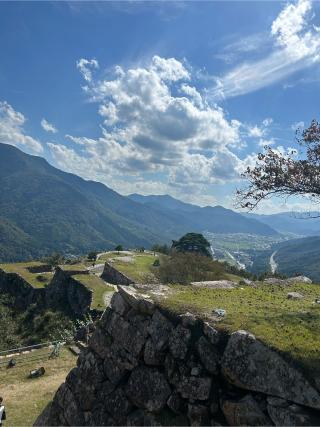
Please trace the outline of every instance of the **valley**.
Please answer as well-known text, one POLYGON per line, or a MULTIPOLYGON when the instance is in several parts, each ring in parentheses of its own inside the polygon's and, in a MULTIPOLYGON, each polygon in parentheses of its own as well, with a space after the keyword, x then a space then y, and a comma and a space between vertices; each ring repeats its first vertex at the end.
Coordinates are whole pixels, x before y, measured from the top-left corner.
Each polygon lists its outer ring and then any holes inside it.
MULTIPOLYGON (((225 234, 219 233, 220 234, 206 232, 205 235, 209 242, 210 242, 214 258, 223 261, 225 261, 240 268, 251 270, 255 258, 260 256, 258 254, 264 254, 270 250, 276 244, 283 242, 289 241, 292 235, 279 234, 275 236, 263 236, 246 233, 225 234)), ((268 266, 266 266, 266 271, 268 270, 268 266)))

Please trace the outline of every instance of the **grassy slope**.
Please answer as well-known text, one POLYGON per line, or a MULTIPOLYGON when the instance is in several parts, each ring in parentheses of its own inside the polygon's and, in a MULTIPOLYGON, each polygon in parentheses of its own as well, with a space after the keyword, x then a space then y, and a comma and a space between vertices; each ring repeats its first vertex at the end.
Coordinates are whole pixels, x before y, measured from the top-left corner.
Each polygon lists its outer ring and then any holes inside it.
MULTIPOLYGON (((11 427, 18 426, 32 426, 37 417, 52 398, 57 389, 64 380, 69 371, 76 365, 76 357, 66 348, 61 350, 61 357, 49 360, 46 356, 40 361, 29 361, 25 355, 26 362, 10 370, 3 368, 0 369, 0 374, 1 394, 5 401, 7 420, 5 424, 11 427), (44 367, 46 371, 45 375, 37 379, 27 379, 30 370, 41 367, 40 366, 44 367)), ((31 354, 40 353, 45 351, 39 350, 31 354)))
POLYGON ((33 273, 28 270, 28 267, 36 267, 44 264, 40 262, 35 261, 31 262, 23 263, 0 264, 0 268, 7 272, 12 273, 18 273, 22 277, 35 288, 41 288, 49 283, 53 276, 53 272, 37 273, 33 273), (38 279, 41 277, 41 280, 38 279))
POLYGON ((85 263, 78 263, 76 264, 68 264, 60 265, 60 268, 65 271, 82 271, 86 271, 86 267, 85 263))
POLYGON ((133 279, 134 281, 142 283, 155 280, 152 270, 152 265, 156 258, 153 254, 145 253, 132 253, 132 255, 118 254, 117 252, 113 252, 104 255, 99 258, 98 262, 107 261, 113 259, 112 265, 121 272, 133 279), (117 259, 118 257, 122 257, 124 256, 132 256, 133 259, 132 262, 125 262, 117 259))
POLYGON ((99 277, 95 275, 91 274, 79 274, 72 277, 80 282, 93 291, 93 300, 91 306, 92 309, 99 309, 101 310, 105 308, 104 297, 107 292, 113 292, 114 288, 107 285, 105 281, 104 281, 99 277))
POLYGON ((197 289, 184 286, 173 286, 174 292, 160 303, 170 309, 181 312, 190 311, 209 317, 213 309, 218 308, 226 309, 228 315, 220 322, 215 324, 216 327, 230 331, 244 329, 251 332, 264 342, 282 352, 299 363, 309 372, 316 370, 319 374, 320 370, 319 360, 320 356, 320 305, 314 304, 315 297, 319 297, 319 285, 299 284, 288 287, 266 285, 262 285, 257 288, 247 286, 230 290, 197 289), (304 295, 303 300, 287 300, 287 292, 296 291, 304 295))

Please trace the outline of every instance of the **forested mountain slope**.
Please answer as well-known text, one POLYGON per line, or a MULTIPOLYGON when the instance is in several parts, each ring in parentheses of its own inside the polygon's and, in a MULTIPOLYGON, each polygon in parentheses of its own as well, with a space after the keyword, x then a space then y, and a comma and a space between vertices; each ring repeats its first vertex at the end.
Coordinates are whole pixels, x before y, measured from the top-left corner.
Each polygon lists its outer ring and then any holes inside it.
POLYGON ((56 251, 78 254, 94 249, 109 249, 120 243, 125 247, 150 246, 154 243, 163 243, 168 242, 190 231, 201 232, 205 230, 219 232, 245 232, 264 235, 271 235, 276 233, 272 228, 253 219, 246 218, 232 211, 218 206, 202 208, 184 203, 167 196, 155 196, 156 200, 150 202, 142 196, 124 197, 101 183, 85 180, 77 176, 55 168, 42 158, 26 154, 11 145, 0 144, 0 261, 9 261, 24 260, 37 257, 56 251))

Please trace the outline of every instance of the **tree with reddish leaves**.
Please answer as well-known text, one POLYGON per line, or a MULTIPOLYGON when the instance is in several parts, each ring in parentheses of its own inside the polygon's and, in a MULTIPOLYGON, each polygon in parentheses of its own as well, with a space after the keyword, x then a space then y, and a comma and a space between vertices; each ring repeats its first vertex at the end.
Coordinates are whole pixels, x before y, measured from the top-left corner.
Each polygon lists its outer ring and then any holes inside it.
POLYGON ((269 146, 264 147, 266 152, 258 154, 256 165, 249 168, 241 175, 250 182, 246 188, 237 190, 237 203, 239 207, 246 208, 250 210, 254 209, 260 202, 273 196, 287 197, 292 196, 307 196, 316 202, 320 202, 320 123, 315 120, 313 120, 308 128, 302 130, 297 128, 296 135, 296 141, 300 150, 291 150, 289 153, 285 154, 273 149, 269 146))

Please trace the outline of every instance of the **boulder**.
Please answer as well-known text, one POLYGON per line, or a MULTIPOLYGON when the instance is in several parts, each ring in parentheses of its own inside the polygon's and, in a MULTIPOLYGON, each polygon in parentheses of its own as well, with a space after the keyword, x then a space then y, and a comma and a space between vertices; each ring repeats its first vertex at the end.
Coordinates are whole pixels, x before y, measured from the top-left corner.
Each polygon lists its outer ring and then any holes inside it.
POLYGON ((189 421, 191 426, 208 426, 210 423, 209 410, 207 406, 198 404, 189 404, 188 407, 188 413, 187 413, 189 421))
POLYGON ((77 376, 81 378, 83 382, 91 383, 97 385, 104 381, 104 377, 103 362, 101 358, 89 349, 89 350, 81 352, 79 357, 77 361, 78 367, 78 371, 77 376))
POLYGON ((199 377, 191 376, 189 377, 182 377, 177 385, 177 389, 183 398, 195 400, 201 400, 201 401, 209 399, 212 382, 212 379, 208 377, 199 377))
POLYGON ((267 399, 268 403, 267 409, 270 417, 276 426, 313 426, 320 425, 320 413, 317 414, 316 412, 309 409, 296 404, 291 403, 283 399, 279 398, 270 397, 267 399))
POLYGON ((121 295, 120 292, 115 292, 112 297, 111 301, 110 302, 110 307, 117 313, 123 316, 131 309, 131 307, 125 300, 121 295))
POLYGON ((301 293, 297 292, 290 292, 287 294, 287 298, 289 299, 293 299, 297 300, 298 299, 302 299, 303 297, 303 295, 301 293))
POLYGON ((173 330, 173 326, 171 322, 162 314, 161 314, 159 310, 156 310, 152 317, 152 319, 149 328, 149 332, 152 340, 157 350, 161 351, 166 349, 168 345, 169 338, 173 330))
POLYGON ((54 399, 54 403, 58 405, 59 407, 63 409, 63 416, 67 424, 62 423, 62 425, 80 426, 84 425, 84 421, 83 414, 79 407, 75 398, 72 392, 66 383, 63 383, 59 388, 56 394, 54 399))
POLYGON ((104 401, 104 405, 106 410, 108 411, 118 424, 124 425, 125 421, 126 421, 126 417, 132 409, 133 407, 122 388, 117 388, 114 392, 110 393, 104 401))
POLYGON ((189 312, 187 312, 178 316, 181 321, 182 325, 186 327, 190 327, 194 326, 197 322, 197 319, 195 315, 189 312))
POLYGON ((163 374, 156 369, 142 366, 138 366, 130 375, 126 388, 126 394, 133 404, 143 409, 145 409, 151 412, 159 412, 165 405, 171 393, 171 389, 163 374))
POLYGON ((313 281, 309 278, 305 276, 297 276, 295 277, 294 277, 286 279, 287 282, 292 283, 304 283, 311 284, 312 282, 313 281))
POLYGON ((89 343, 89 347, 102 358, 105 358, 109 353, 109 348, 112 343, 112 339, 105 331, 100 328, 96 328, 96 329, 91 337, 90 336, 89 343))
POLYGON ((223 355, 222 362, 222 372, 226 379, 234 385, 241 388, 284 398, 300 404, 308 406, 313 408, 320 409, 320 397, 319 393, 306 379, 303 375, 291 366, 277 353, 259 341, 251 334, 245 331, 237 331, 232 334, 223 355))
POLYGON ((227 421, 229 426, 268 426, 273 425, 267 415, 264 414, 256 400, 255 400, 251 394, 249 394, 239 399, 221 399, 221 408, 225 417, 227 421))
POLYGON ((144 350, 144 361, 146 365, 148 365, 155 366, 163 364, 165 359, 165 353, 157 350, 157 349, 152 340, 149 338, 146 343, 144 350))
POLYGON ((133 356, 132 354, 125 350, 122 346, 115 342, 111 347, 109 356, 104 361, 103 366, 104 372, 106 376, 113 384, 117 384, 131 371, 138 365, 138 359, 133 356))
POLYGON ((98 403, 93 409, 91 413, 91 415, 87 413, 87 421, 85 425, 96 426, 112 426, 116 425, 115 421, 106 409, 104 403, 98 403))
POLYGON ((66 379, 67 384, 76 398, 80 408, 85 411, 91 410, 94 404, 96 397, 97 384, 89 381, 83 381, 78 373, 80 372, 79 368, 73 368, 69 373, 66 379))
POLYGON ((150 296, 144 294, 142 295, 138 293, 136 289, 132 286, 118 286, 118 290, 125 301, 133 308, 140 313, 151 314, 155 311, 155 305, 150 297, 150 296))
POLYGON ((173 331, 169 338, 169 348, 174 358, 181 359, 185 359, 186 356, 188 351, 189 345, 191 338, 191 334, 190 330, 180 325, 178 325, 173 331))
POLYGON ((212 374, 217 375, 219 371, 219 361, 220 357, 218 352, 217 351, 209 342, 204 336, 201 336, 199 340, 197 342, 196 346, 199 357, 202 363, 207 370, 209 372, 212 374))
POLYGON ((33 426, 37 427, 48 426, 60 426, 61 422, 59 418, 59 414, 61 413, 61 409, 56 405, 55 406, 54 402, 49 402, 42 412, 37 418, 33 425, 33 426))
POLYGON ((161 426, 161 423, 159 422, 154 414, 139 409, 134 411, 127 417, 126 425, 129 426, 136 426, 138 427, 143 426, 147 426, 154 427, 161 426))
POLYGON ((204 334, 212 345, 216 345, 219 342, 220 338, 220 333, 207 322, 204 322, 203 327, 203 332, 204 334))
POLYGON ((169 398, 167 402, 168 407, 176 414, 186 413, 187 409, 187 405, 186 403, 176 391, 174 391, 169 398))
POLYGON ((147 329, 126 320, 122 317, 114 312, 110 317, 110 321, 106 326, 107 332, 112 336, 113 340, 130 353, 135 357, 139 355, 146 341, 148 332, 147 329))
POLYGON ((201 288, 218 289, 233 289, 237 287, 237 283, 234 282, 229 280, 217 280, 215 281, 207 281, 195 282, 191 282, 191 285, 197 288, 201 288))

